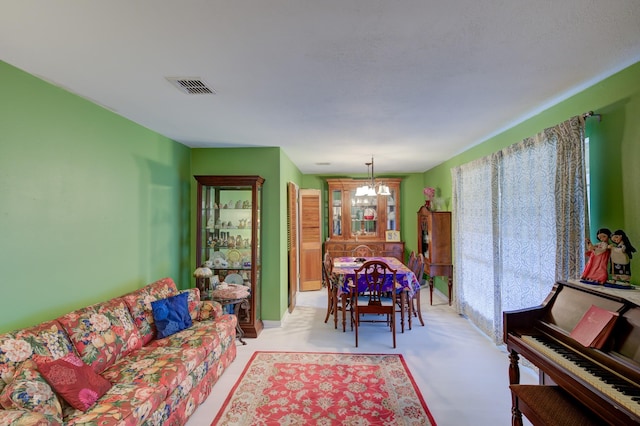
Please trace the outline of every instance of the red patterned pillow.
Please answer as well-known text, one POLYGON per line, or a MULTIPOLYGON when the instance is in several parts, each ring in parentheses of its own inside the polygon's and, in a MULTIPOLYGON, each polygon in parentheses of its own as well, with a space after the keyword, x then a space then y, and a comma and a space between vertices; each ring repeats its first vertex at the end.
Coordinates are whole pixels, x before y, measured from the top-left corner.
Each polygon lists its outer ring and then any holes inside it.
POLYGON ((111 388, 111 383, 93 371, 91 367, 85 364, 78 356, 73 353, 69 353, 63 357, 53 361, 42 363, 38 363, 38 368, 40 372, 59 395, 63 397, 70 405, 79 410, 85 411, 95 404, 95 402, 111 388))

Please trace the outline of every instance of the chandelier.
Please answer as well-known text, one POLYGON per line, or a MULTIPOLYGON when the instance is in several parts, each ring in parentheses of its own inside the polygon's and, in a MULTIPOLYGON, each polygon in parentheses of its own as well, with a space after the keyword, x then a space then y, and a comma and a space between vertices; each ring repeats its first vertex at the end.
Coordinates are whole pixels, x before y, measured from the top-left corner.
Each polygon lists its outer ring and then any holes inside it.
POLYGON ((375 181, 374 172, 374 160, 372 156, 371 161, 364 164, 368 167, 367 178, 370 181, 361 186, 356 189, 355 197, 374 197, 378 195, 386 196, 391 195, 390 191, 388 186, 381 183, 376 185, 375 181), (370 165, 371 172, 370 179, 369 176, 369 167, 370 165))

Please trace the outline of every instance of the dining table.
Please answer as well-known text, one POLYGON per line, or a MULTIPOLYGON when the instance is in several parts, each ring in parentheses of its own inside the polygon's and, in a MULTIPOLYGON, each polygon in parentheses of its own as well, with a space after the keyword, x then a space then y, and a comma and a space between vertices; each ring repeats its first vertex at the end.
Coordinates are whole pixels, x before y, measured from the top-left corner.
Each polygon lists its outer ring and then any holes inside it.
MULTIPOLYGON (((409 329, 411 329, 411 310, 412 302, 415 298, 417 312, 421 318, 420 303, 420 283, 412 270, 395 257, 369 257, 359 258, 346 256, 333 258, 333 269, 331 274, 337 288, 337 297, 342 298, 342 313, 343 331, 346 331, 346 301, 349 294, 351 286, 355 286, 355 271, 361 267, 366 261, 381 261, 385 263, 392 269, 396 270, 396 288, 394 289, 391 275, 387 276, 383 285, 383 291, 396 291, 401 297, 402 302, 401 305, 401 325, 404 330, 404 315, 405 305, 408 309, 409 315, 409 329)), ((359 276, 358 283, 358 292, 364 292, 368 288, 364 276, 359 276)))

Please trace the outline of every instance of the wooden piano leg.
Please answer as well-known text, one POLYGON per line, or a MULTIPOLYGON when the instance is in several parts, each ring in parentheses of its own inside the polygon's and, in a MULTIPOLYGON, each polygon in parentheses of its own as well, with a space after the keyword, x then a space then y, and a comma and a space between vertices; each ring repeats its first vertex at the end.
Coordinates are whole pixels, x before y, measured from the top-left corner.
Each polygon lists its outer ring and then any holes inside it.
MULTIPOLYGON (((510 385, 516 384, 520 384, 519 356, 517 352, 512 350, 509 355, 510 364, 509 365, 509 379, 510 385)), ((522 419, 522 414, 518 407, 518 399, 516 395, 511 391, 512 403, 512 426, 523 426, 522 419)))
POLYGON ((448 290, 449 306, 453 305, 452 304, 452 288, 453 284, 452 279, 452 275, 448 276, 448 290))
POLYGON ((519 356, 516 351, 512 350, 509 355, 510 364, 509 365, 509 380, 510 384, 519 384, 520 382, 519 360, 519 356))
POLYGON ((523 426, 522 418, 522 414, 519 409, 518 406, 518 397, 512 394, 512 400, 514 401, 512 407, 512 426, 523 426))

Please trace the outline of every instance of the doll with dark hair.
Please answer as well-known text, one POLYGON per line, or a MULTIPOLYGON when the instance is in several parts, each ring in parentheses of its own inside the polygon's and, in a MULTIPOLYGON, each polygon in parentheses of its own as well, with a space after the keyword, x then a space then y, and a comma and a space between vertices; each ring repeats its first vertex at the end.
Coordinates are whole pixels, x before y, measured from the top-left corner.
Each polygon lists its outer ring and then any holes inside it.
POLYGON ((633 254, 636 250, 632 245, 624 230, 616 230, 611 236, 611 241, 614 243, 609 246, 611 251, 611 279, 616 282, 629 283, 631 279, 630 260, 633 254))
POLYGON ((594 245, 588 238, 586 239, 587 253, 586 253, 589 258, 581 276, 581 281, 590 284, 604 284, 608 279, 608 267, 610 256, 609 239, 611 235, 611 231, 606 228, 600 228, 597 232, 598 243, 594 245))

